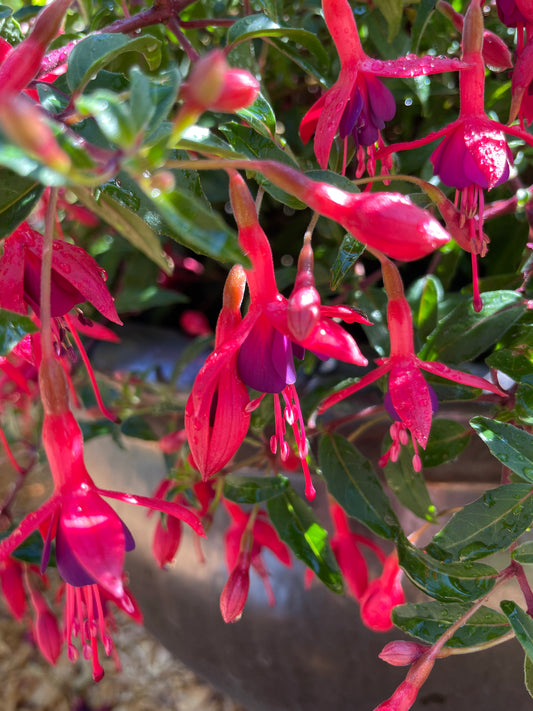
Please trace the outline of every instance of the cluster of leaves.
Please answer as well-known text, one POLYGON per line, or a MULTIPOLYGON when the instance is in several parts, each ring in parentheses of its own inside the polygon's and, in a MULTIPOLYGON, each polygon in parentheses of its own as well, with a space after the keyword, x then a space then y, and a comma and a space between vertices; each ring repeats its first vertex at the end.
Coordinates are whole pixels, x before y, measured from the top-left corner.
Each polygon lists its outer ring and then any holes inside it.
MULTIPOLYGON (((196 294, 180 283, 167 290, 160 285, 171 273, 168 255, 193 256, 205 266, 205 280, 221 284, 225 267, 213 267, 211 259, 223 265, 244 261, 233 229, 223 214, 227 193, 222 177, 179 168, 179 160, 195 153, 220 158, 274 159, 333 182, 342 180, 332 172, 317 171, 310 147, 303 147, 296 132, 303 113, 321 87, 331 85, 338 73, 338 60, 314 0, 300 4, 262 0, 252 14, 241 18, 237 4, 199 0, 184 8, 179 19, 198 24, 186 34, 194 47, 226 47, 230 64, 246 68, 262 78, 261 93, 254 105, 234 116, 206 113, 180 140, 176 149, 168 150, 176 99, 190 62, 162 24, 151 24, 130 35, 105 29, 124 15, 120 2, 82 0, 79 15, 72 11, 54 49, 74 42, 66 72, 53 83, 37 83, 40 103, 50 115, 59 145, 72 161, 68 174, 59 174, 0 134, 0 234, 7 237, 34 209, 46 186, 59 186, 102 220, 100 228, 78 228, 65 217, 65 223, 105 267, 121 313, 167 324, 196 294), (215 13, 236 20, 229 26, 203 25, 215 13)), ((533 544, 525 539, 533 518, 533 328, 523 297, 515 291, 528 267, 522 258, 529 231, 523 205, 515 212, 490 223, 491 251, 483 263, 483 313, 475 314, 470 303, 468 259, 454 243, 443 251, 436 264, 418 263, 404 269, 420 358, 457 365, 475 361, 503 374, 513 382, 508 400, 493 413, 489 402, 478 408, 479 392, 428 376, 440 402, 461 403, 474 416, 469 425, 464 419, 436 417, 427 448, 421 455, 425 472, 414 472, 408 447, 378 475, 372 462, 354 446, 358 432, 340 434, 330 427, 317 440, 315 470, 344 510, 373 533, 395 545, 405 576, 431 600, 396 608, 393 621, 401 629, 431 645, 495 585, 501 570, 478 560, 504 550, 517 565, 533 565, 533 544), (427 470, 456 459, 477 435, 502 465, 503 482, 457 512, 442 528, 426 482, 427 470), (415 546, 401 526, 393 500, 439 530, 423 551, 415 546)), ((226 476, 223 496, 242 505, 263 503, 282 540, 334 592, 343 592, 343 578, 328 541, 328 531, 285 476, 272 472, 260 477, 226 476)), ((373 357, 388 355, 386 296, 371 277, 376 262, 334 222, 320 219, 315 248, 317 286, 326 296, 333 287, 366 312, 375 324, 360 333, 373 357), (365 268, 353 270, 356 260, 365 268)), ((368 53, 387 59, 412 51, 458 52, 458 36, 427 0, 404 12, 404 2, 376 1, 374 9, 365 3, 355 7, 368 53)), ((456 76, 390 81, 399 109, 384 135, 391 140, 407 140, 439 128, 457 106, 456 76)), ((448 642, 449 648, 478 648, 514 631, 533 665, 533 621, 517 604, 505 601, 500 612, 483 605, 448 642)), ((258 175, 249 175, 267 192, 262 212, 277 258, 294 259, 309 216, 303 204, 258 175)), ((29 319, 4 312, 0 316, 0 355, 4 355, 34 326, 29 319)), ((39 8, 25 5, 16 11, 0 6, 0 35, 14 45, 24 37, 20 26, 39 8)), ((506 77, 489 76, 486 107, 497 115, 509 107, 506 77)), ((428 149, 403 153, 400 170, 429 179, 428 149)), ((331 379, 322 375, 302 400, 308 417, 331 387, 331 379)), ((269 423, 261 407, 254 415, 250 444, 262 448, 262 432, 269 423)), ((531 184, 531 149, 521 149, 517 180, 531 184)), ((143 420, 130 418, 122 433, 153 438, 143 420)), ((182 482, 196 475, 189 465, 170 472, 182 482)), ((194 306, 208 313, 215 308, 205 295, 194 306)), ((280 284, 288 284, 295 271, 287 266, 280 273, 280 284)), ((318 372, 312 355, 303 363, 307 374, 318 372)), ((488 18, 490 28, 502 33, 494 12, 488 18)), ((506 185, 495 189, 494 197, 509 196, 506 185)), ((121 403, 128 416, 133 398, 121 403)), ((411 193, 412 199, 424 203, 424 196, 411 193)), ((354 412, 352 402, 340 414, 354 412)), ((334 170, 341 156, 332 156, 334 170)), ((393 190, 408 190, 395 182, 393 190)))

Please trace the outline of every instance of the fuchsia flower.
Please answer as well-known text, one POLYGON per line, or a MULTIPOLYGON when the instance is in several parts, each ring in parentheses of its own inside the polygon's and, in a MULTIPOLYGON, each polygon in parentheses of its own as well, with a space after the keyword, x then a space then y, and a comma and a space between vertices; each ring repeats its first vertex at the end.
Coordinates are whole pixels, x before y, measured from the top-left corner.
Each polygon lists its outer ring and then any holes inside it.
POLYGON ((530 4, 529 0, 496 0, 496 4, 498 15, 502 23, 509 27, 525 26, 529 22, 533 22, 533 9, 530 4))
POLYGON ((480 0, 471 0, 464 21, 462 58, 466 66, 460 74, 460 114, 457 120, 423 138, 414 141, 396 144, 380 151, 379 155, 384 156, 392 152, 419 147, 440 138, 444 138, 431 157, 435 174, 447 185, 457 189, 456 203, 460 201, 461 211, 465 219, 470 219, 474 296, 474 307, 478 312, 482 307, 478 284, 476 254, 485 254, 486 242, 483 232, 484 189, 489 190, 505 182, 509 176, 512 156, 503 133, 514 135, 533 145, 533 137, 516 128, 506 126, 487 117, 484 108, 484 64, 482 55, 483 33, 483 17, 480 0), (479 213, 478 228, 476 233, 474 217, 479 213))
MULTIPOLYGON (((105 273, 99 266, 96 261, 81 248, 61 240, 53 240, 51 293, 51 317, 60 317, 66 315, 75 305, 88 301, 105 317, 117 324, 122 324, 105 283, 105 273)), ((43 241, 42 235, 32 229, 27 223, 23 223, 4 241, 4 251, 0 261, 0 280, 3 286, 0 296, 0 307, 25 314, 29 306, 38 316, 40 312, 39 306, 43 241)))
MULTIPOLYGON (((358 153, 359 167, 358 175, 364 168, 364 148, 372 148, 376 142, 383 145, 380 133, 386 122, 394 117, 396 107, 392 94, 377 77, 381 76, 398 77, 411 77, 460 69, 463 65, 455 59, 428 57, 419 58, 411 55, 388 61, 374 60, 367 56, 362 49, 353 12, 347 0, 323 0, 322 5, 325 20, 340 57, 341 69, 338 79, 322 96, 305 115, 300 126, 300 136, 305 144, 315 134, 315 154, 321 167, 326 169, 334 137, 338 133, 342 140, 351 135, 358 153)), ((369 150, 373 161, 373 151, 369 150)))
POLYGON ((303 419, 295 386, 296 376, 294 356, 303 357, 303 349, 309 349, 322 358, 335 357, 357 365, 363 365, 367 363, 354 340, 332 317, 337 317, 349 322, 370 323, 355 310, 345 306, 333 307, 322 307, 312 280, 312 253, 308 244, 304 248, 294 292, 288 300, 279 293, 276 285, 270 244, 259 224, 254 202, 241 176, 233 171, 230 177, 230 197, 235 218, 238 224, 240 245, 252 262, 252 269, 246 271, 250 293, 250 307, 239 329, 235 334, 232 348, 238 349, 237 369, 244 384, 260 392, 274 394, 275 416, 275 433, 271 440, 271 448, 274 454, 279 446, 282 459, 288 457, 289 447, 285 440, 285 422, 292 427, 306 480, 306 496, 313 499, 315 494, 306 460, 308 451, 303 419), (278 395, 283 398, 285 409, 283 416, 278 395))
POLYGON ((261 548, 267 548, 285 565, 290 567, 292 563, 289 549, 279 538, 274 528, 268 521, 264 512, 258 511, 251 514, 245 512, 236 504, 224 499, 224 505, 233 520, 225 535, 226 561, 230 575, 221 595, 220 604, 221 612, 225 622, 234 622, 240 618, 246 602, 249 588, 249 570, 251 566, 258 573, 263 581, 270 605, 275 605, 275 599, 269 580, 267 571, 261 556, 261 548))
POLYGON ((55 537, 57 566, 63 580, 75 589, 98 585, 114 599, 126 603, 123 581, 124 554, 135 546, 132 536, 120 518, 103 498, 113 498, 132 504, 146 506, 179 518, 187 523, 200 535, 204 535, 201 522, 190 509, 167 501, 100 489, 94 483, 86 470, 83 458, 83 440, 81 431, 68 406, 67 384, 63 369, 57 359, 43 359, 39 373, 41 392, 45 415, 43 425, 43 442, 54 482, 54 490, 51 497, 35 511, 26 516, 12 534, 0 542, 0 560, 4 560, 31 533, 39 527, 45 540, 43 552, 42 569, 47 566, 52 541, 55 537))
POLYGON ((442 363, 419 360, 414 351, 412 316, 409 305, 403 294, 403 287, 396 267, 387 260, 382 260, 382 272, 388 297, 387 320, 390 337, 390 356, 376 360, 378 367, 362 377, 355 383, 326 398, 320 406, 318 412, 322 413, 336 403, 388 374, 388 388, 385 397, 385 406, 395 421, 390 430, 392 445, 379 462, 383 467, 388 460, 397 461, 401 446, 407 444, 409 431, 414 448, 413 468, 420 472, 422 465, 417 446, 425 449, 429 437, 433 414, 437 405, 435 394, 422 376, 421 370, 471 387, 490 391, 498 395, 506 396, 499 388, 483 378, 452 369, 442 363))

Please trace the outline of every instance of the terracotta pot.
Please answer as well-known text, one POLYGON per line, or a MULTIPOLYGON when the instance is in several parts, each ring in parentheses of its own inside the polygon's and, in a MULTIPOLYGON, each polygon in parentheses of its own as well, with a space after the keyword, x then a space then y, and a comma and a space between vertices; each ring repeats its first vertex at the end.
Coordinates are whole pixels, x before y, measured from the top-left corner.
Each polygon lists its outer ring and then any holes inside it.
MULTIPOLYGON (((356 603, 348 597, 336 595, 317 582, 307 591, 303 584, 303 566, 297 561, 291 570, 265 554, 278 604, 269 608, 262 583, 253 575, 249 598, 241 621, 226 626, 219 613, 219 596, 227 577, 223 549, 223 532, 228 521, 218 516, 204 547, 206 562, 199 564, 192 533, 186 532, 174 568, 160 571, 152 560, 150 549, 153 523, 138 507, 121 505, 120 512, 136 539, 137 549, 126 559, 132 588, 144 612, 146 628, 189 667, 251 711, 369 711, 390 695, 404 677, 407 669, 389 667, 376 657, 386 642, 402 636, 396 632, 384 635, 371 632, 362 625, 356 603)), ((523 686, 523 652, 515 640, 481 653, 440 660, 423 689, 413 709, 432 711, 475 711, 509 708, 519 711, 531 708, 531 700, 523 686)), ((88 442, 86 459, 89 470, 99 485, 149 495, 165 472, 162 457, 155 446, 131 440, 123 451, 108 438, 88 442)), ((476 471, 485 473, 485 481, 453 485, 443 482, 430 483, 431 494, 439 509, 474 499, 490 484, 492 459, 474 449, 476 471)), ((407 531, 414 524, 404 520, 407 531)), ((504 591, 503 596, 514 595, 515 591, 504 591)), ((454 467, 455 480, 462 474, 454 467)), ((326 499, 319 491, 318 501, 326 499)))

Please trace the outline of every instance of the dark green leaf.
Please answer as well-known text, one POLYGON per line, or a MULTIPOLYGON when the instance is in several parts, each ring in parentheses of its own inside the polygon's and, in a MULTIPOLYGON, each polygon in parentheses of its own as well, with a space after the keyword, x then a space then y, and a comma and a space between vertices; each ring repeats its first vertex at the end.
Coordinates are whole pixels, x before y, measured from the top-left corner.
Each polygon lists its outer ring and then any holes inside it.
POLYGON ((328 486, 328 491, 332 494, 349 516, 354 517, 379 536, 389 539, 395 539, 401 530, 400 525, 385 493, 374 471, 371 463, 353 447, 349 441, 337 434, 322 436, 319 448, 319 465, 328 486))
POLYGON ((347 233, 344 238, 338 252, 330 273, 330 285, 333 290, 337 289, 342 283, 347 274, 353 267, 358 258, 363 254, 366 246, 347 233))
POLYGON ((262 14, 248 16, 236 21, 229 30, 227 38, 228 44, 233 44, 247 40, 264 37, 287 38, 305 47, 323 70, 327 68, 329 62, 328 55, 322 44, 314 34, 302 29, 293 28, 278 24, 262 14))
POLYGON ((172 270, 163 251, 158 237, 147 223, 137 214, 120 202, 116 200, 106 191, 101 192, 99 198, 95 199, 90 190, 81 187, 73 189, 79 200, 93 212, 114 228, 134 246, 147 256, 164 271, 169 275, 172 270))
POLYGON ((524 681, 527 691, 533 699, 533 662, 528 655, 525 655, 524 666, 524 681))
POLYGON ((428 338, 419 355, 422 360, 439 360, 449 363, 459 363, 474 359, 499 340, 504 334, 520 317, 526 308, 522 296, 514 292, 507 291, 483 292, 483 309, 479 314, 474 311, 470 299, 462 303, 440 321, 437 327, 428 338))
POLYGON ((147 309, 179 303, 187 302, 188 298, 184 295, 178 292, 172 290, 159 288, 154 284, 145 287, 135 286, 133 285, 122 288, 115 301, 115 307, 119 313, 133 313, 143 311, 147 309))
POLYGON ((408 301, 413 304, 413 313, 414 323, 418 331, 419 338, 423 340, 433 331, 437 324, 438 318, 438 307, 443 298, 444 294, 440 280, 431 274, 418 280, 410 288, 407 294, 408 301))
POLYGON ((503 600, 500 604, 503 611, 509 620, 514 631, 517 639, 524 649, 529 660, 533 661, 533 619, 521 608, 513 601, 507 600, 503 600))
POLYGON ((259 94, 254 103, 249 107, 238 111, 237 114, 242 118, 259 133, 266 136, 271 136, 275 133, 276 123, 276 118, 273 110, 270 104, 262 94, 259 94))
POLYGON ((389 486, 400 503, 421 518, 430 521, 435 521, 436 510, 430 498, 422 471, 415 471, 412 462, 413 450, 409 447, 402 447, 399 458, 396 462, 389 460, 384 468, 385 477, 389 486))
POLYGON ((399 562, 410 581, 428 595, 443 602, 454 602, 473 601, 487 594, 495 583, 497 571, 491 567, 484 564, 443 563, 412 545, 404 536, 398 542, 398 550, 399 562))
POLYGON ((92 116, 105 137, 110 143, 125 149, 130 149, 134 146, 136 138, 136 126, 128 102, 124 102, 120 96, 105 90, 99 90, 88 95, 82 95, 78 97, 75 103, 76 108, 83 117, 92 116))
POLYGON ((465 428, 462 424, 456 421, 442 418, 435 418, 432 423, 429 440, 426 449, 420 452, 423 467, 434 467, 458 457, 461 452, 466 448, 470 440, 471 432, 465 428))
POLYGON ((515 395, 515 411, 517 415, 524 424, 533 425, 533 386, 522 382, 517 389, 515 395))
POLYGON ((155 441, 159 439, 147 421, 146 418, 140 415, 132 415, 124 420, 121 425, 120 429, 122 433, 127 436, 147 441, 155 441))
POLYGON ((37 332, 38 328, 31 318, 5 309, 0 309, 0 356, 5 356, 28 334, 37 332))
POLYGON ((43 192, 44 186, 32 178, 21 177, 11 170, 6 168, 0 168, 0 238, 12 233, 17 226, 30 214, 43 192))
POLYGON ((427 548, 428 553, 442 560, 474 560, 508 548, 514 541, 528 529, 533 519, 533 491, 531 485, 514 482, 486 491, 481 498, 466 506, 453 516, 441 531, 434 537, 433 542, 427 548))
POLYGON ((387 23, 388 29, 388 41, 391 42, 397 35, 399 31, 403 12, 403 0, 374 0, 376 6, 381 12, 387 23))
POLYGON ((416 17, 411 29, 411 36, 412 50, 414 53, 418 53, 420 40, 428 24, 429 20, 435 9, 436 3, 437 0, 422 0, 417 7, 416 17))
POLYGON ((207 128, 194 125, 187 129, 181 137, 179 141, 179 147, 184 150, 208 153, 213 156, 220 157, 236 158, 240 155, 226 142, 207 128))
POLYGON ((496 458, 524 479, 533 483, 533 435, 510 424, 502 423, 482 416, 478 416, 469 421, 471 425, 496 458))
POLYGON ((529 541, 520 545, 513 550, 511 554, 512 558, 521 564, 533 564, 533 541, 529 541))
MULTIPOLYGON (((21 545, 16 548, 12 555, 15 558, 26 563, 39 566, 41 562, 44 544, 41 535, 35 530, 21 545)), ((48 565, 55 566, 55 552, 53 549, 51 557, 48 562, 48 565)))
POLYGON ((291 487, 285 491, 267 502, 268 512, 272 522, 279 536, 291 549, 297 557, 301 560, 332 590, 337 593, 342 593, 344 588, 342 576, 329 543, 327 531, 321 526, 312 510, 296 493, 291 487))
MULTIPOLYGON (((458 603, 441 603, 432 601, 428 602, 402 605, 395 607, 392 612, 392 620, 398 628, 430 645, 436 642, 449 627, 469 611, 471 605, 458 603)), ((499 612, 483 605, 458 629, 445 646, 457 649, 462 649, 485 644, 501 637, 508 633, 511 628, 507 618, 499 612)))
POLYGON ((487 364, 491 367, 501 371, 514 380, 519 382, 525 375, 531 377, 533 371, 533 349, 527 345, 523 345, 512 349, 501 349, 491 354, 486 360, 487 364))
POLYGON ((224 486, 223 493, 224 497, 236 503, 243 504, 252 504, 266 501, 279 495, 289 487, 289 480, 285 477, 281 476, 273 477, 259 477, 232 475, 227 475, 224 479, 224 486))
POLYGON ((133 38, 117 33, 102 33, 87 36, 75 46, 70 54, 66 76, 70 89, 79 93, 95 74, 122 54, 129 52, 134 52, 143 56, 150 69, 155 69, 161 62, 161 44, 159 39, 150 35, 143 35, 133 38))

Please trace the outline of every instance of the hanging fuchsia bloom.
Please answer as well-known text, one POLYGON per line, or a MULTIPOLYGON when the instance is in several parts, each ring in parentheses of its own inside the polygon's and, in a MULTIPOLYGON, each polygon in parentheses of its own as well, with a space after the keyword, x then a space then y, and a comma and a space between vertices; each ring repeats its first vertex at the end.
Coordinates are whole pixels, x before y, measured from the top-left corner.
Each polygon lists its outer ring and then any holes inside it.
POLYGON ((225 622, 235 622, 241 617, 247 598, 249 587, 249 570, 251 566, 258 573, 263 581, 270 605, 275 605, 275 598, 269 581, 268 574, 261 556, 261 548, 267 548, 285 565, 290 567, 292 563, 289 549, 279 538, 274 528, 268 521, 264 512, 258 511, 251 514, 244 512, 237 504, 224 500, 225 507, 232 518, 232 522, 225 535, 226 562, 230 575, 221 595, 220 604, 221 612, 225 622))
POLYGON ((486 253, 486 242, 483 231, 484 190, 489 190, 503 183, 508 179, 513 160, 504 133, 517 136, 533 146, 533 137, 520 129, 504 125, 487 117, 484 108, 484 64, 482 55, 483 33, 483 17, 480 0, 472 0, 465 16, 463 34, 463 60, 466 66, 460 74, 460 114, 457 120, 419 140, 396 144, 380 151, 380 155, 385 156, 392 152, 419 147, 440 138, 444 138, 431 157, 435 172, 445 185, 457 188, 456 201, 460 206, 465 219, 470 219, 474 298, 474 308, 479 312, 482 307, 478 284, 476 255, 486 253), (475 224, 473 217, 479 214, 478 231, 474 230, 475 224))
POLYGON ((55 537, 57 567, 64 581, 75 587, 98 584, 116 598, 123 596, 123 568, 125 553, 134 547, 134 542, 127 528, 116 513, 102 497, 118 499, 127 503, 145 506, 176 516, 190 525, 200 535, 204 535, 201 523, 191 510, 177 504, 151 498, 100 489, 94 483, 87 472, 83 459, 83 440, 80 428, 68 407, 67 384, 63 369, 57 360, 44 359, 40 369, 40 385, 45 415, 43 425, 43 441, 54 482, 54 491, 51 497, 34 512, 27 515, 11 535, 0 542, 0 560, 4 560, 31 533, 39 527, 45 540, 42 567, 46 567, 50 553, 51 542, 55 537))
POLYGON ((313 499, 315 494, 306 460, 308 451, 303 419, 295 386, 296 376, 294 357, 303 357, 303 349, 309 349, 322 358, 335 357, 361 366, 367 363, 354 340, 332 317, 337 317, 349 322, 369 323, 357 310, 346 307, 325 307, 321 305, 312 280, 309 246, 304 247, 305 255, 299 263, 299 275, 292 297, 288 300, 279 293, 276 285, 270 244, 259 224, 254 202, 242 177, 233 170, 230 176, 230 199, 239 229, 239 243, 252 262, 252 269, 246 271, 250 293, 250 307, 239 329, 228 347, 238 349, 237 365, 239 376, 246 385, 262 393, 274 393, 275 417, 275 433, 271 440, 271 449, 275 454, 279 446, 282 459, 288 458, 289 446, 285 440, 286 423, 292 427, 306 480, 306 496, 313 499), (285 406, 283 415, 278 395, 282 397, 285 406))
POLYGON ((385 559, 382 573, 379 577, 371 580, 360 601, 361 617, 366 626, 375 631, 386 632, 393 628, 391 616, 393 608, 406 602, 405 594, 401 585, 402 571, 399 566, 397 553, 395 551, 385 559))
POLYGON ((337 81, 313 106, 304 117, 300 126, 300 134, 304 144, 315 134, 315 153, 320 166, 326 169, 332 144, 336 134, 343 140, 352 135, 358 155, 360 173, 364 167, 364 148, 369 148, 370 158, 374 161, 372 146, 377 142, 383 145, 380 133, 386 122, 394 118, 396 106, 392 94, 377 77, 411 77, 460 69, 464 65, 453 59, 430 57, 419 58, 412 55, 389 61, 373 60, 363 52, 353 12, 347 0, 323 0, 322 4, 325 20, 340 57, 341 70, 337 81))
POLYGON ((407 444, 409 431, 414 449, 413 468, 420 472, 422 465, 417 446, 425 448, 429 437, 433 414, 437 405, 435 394, 423 377, 421 370, 471 387, 490 391, 498 395, 506 396, 499 388, 483 378, 452 369, 442 363, 419 360, 414 351, 413 330, 411 311, 403 292, 403 286, 397 268, 387 260, 382 260, 382 272, 388 297, 387 320, 390 337, 390 356, 376 360, 378 367, 353 384, 326 398, 317 410, 322 413, 334 404, 374 382, 384 375, 388 375, 388 389, 385 398, 385 406, 395 421, 389 430, 393 441, 389 451, 380 459, 380 465, 384 466, 388 460, 397 461, 401 446, 407 444))
POLYGON ((248 390, 240 378, 237 367, 237 354, 233 339, 241 324, 240 307, 245 289, 245 273, 238 264, 231 269, 224 289, 223 306, 216 326, 215 350, 208 358, 196 378, 185 408, 185 429, 194 465, 200 472, 204 480, 220 471, 234 455, 247 433, 250 419, 248 390))
MULTIPOLYGON (((104 316, 115 323, 122 324, 105 283, 105 273, 99 266, 96 261, 81 248, 61 240, 53 240, 51 291, 51 317, 60 317, 66 314, 76 305, 88 301, 104 316)), ((4 251, 0 261, 0 279, 3 288, 0 294, 0 307, 25 314, 29 306, 38 316, 40 312, 39 306, 43 241, 42 235, 23 222, 4 243, 4 251)))
POLYGON ((522 127, 533 122, 533 20, 528 25, 527 33, 528 37, 527 43, 520 52, 516 60, 512 76, 511 91, 512 97, 509 121, 513 121, 517 116, 520 120, 522 127))

